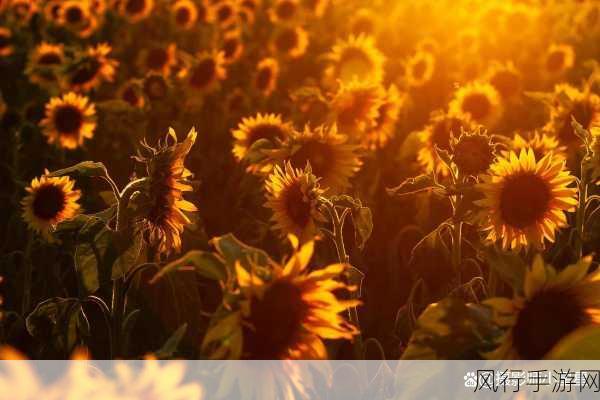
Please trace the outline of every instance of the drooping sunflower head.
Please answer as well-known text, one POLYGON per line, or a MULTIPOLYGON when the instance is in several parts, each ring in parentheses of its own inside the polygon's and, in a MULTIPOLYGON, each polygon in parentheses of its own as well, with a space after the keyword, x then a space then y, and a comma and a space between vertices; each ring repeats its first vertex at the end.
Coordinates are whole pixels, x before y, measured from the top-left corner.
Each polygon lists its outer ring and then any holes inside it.
POLYGON ((458 89, 455 94, 449 106, 450 112, 462 119, 470 119, 474 122, 489 128, 494 126, 498 122, 502 115, 503 109, 500 97, 495 88, 490 83, 477 82, 473 82, 458 89))
POLYGON ((279 64, 277 60, 269 57, 261 60, 258 64, 256 69, 256 73, 254 81, 254 85, 257 90, 265 96, 269 96, 276 88, 279 75, 279 64))
POLYGON ((204 92, 208 92, 214 89, 218 86, 219 82, 225 80, 227 76, 227 72, 224 65, 225 63, 223 52, 217 51, 212 52, 204 52, 199 54, 193 65, 191 66, 187 75, 187 81, 189 88, 195 91, 204 92))
POLYGON ((138 64, 141 71, 161 74, 167 77, 170 75, 177 62, 177 50, 176 45, 174 43, 167 45, 154 45, 141 51, 138 57, 138 64))
POLYGON ((101 43, 97 45, 89 47, 85 53, 77 56, 73 64, 68 67, 64 84, 69 90, 86 92, 97 87, 104 82, 113 82, 118 62, 109 56, 112 50, 111 46, 105 43, 101 43))
POLYGON ((537 132, 530 133, 524 137, 517 133, 514 136, 511 144, 511 148, 515 153, 519 153, 523 149, 531 149, 533 152, 536 160, 539 160, 549 153, 553 153, 557 157, 565 159, 566 157, 566 146, 562 146, 557 138, 557 137, 535 131, 537 132))
POLYGON ((14 50, 12 37, 12 33, 10 29, 4 27, 0 27, 0 57, 4 57, 8 56, 12 54, 14 50))
MULTIPOLYGON (((233 155, 238 161, 242 161, 246 156, 253 145, 260 140, 265 140, 269 143, 264 147, 274 148, 278 142, 283 141, 292 134, 293 128, 290 123, 283 121, 280 115, 270 114, 261 114, 259 113, 252 117, 243 118, 236 129, 232 130, 232 135, 234 139, 233 150, 233 155)), ((249 165, 250 171, 269 171, 272 166, 260 164, 261 165, 249 165)))
POLYGON ((338 298, 340 292, 351 292, 357 289, 344 283, 340 279, 348 266, 344 264, 335 264, 316 269, 310 273, 308 267, 315 245, 311 240, 298 248, 298 240, 294 237, 290 237, 295 251, 285 265, 268 260, 268 265, 257 265, 253 262, 247 267, 238 261, 236 265, 236 286, 239 300, 232 306, 236 309, 211 328, 206 336, 213 340, 204 342, 203 347, 217 342, 219 345, 214 354, 227 354, 231 358, 264 360, 281 359, 327 359, 327 353, 323 339, 340 339, 351 340, 359 331, 340 314, 345 311, 360 304, 359 300, 342 300, 338 298), (231 333, 228 339, 223 332, 231 333))
POLYGON ((43 86, 52 85, 58 83, 58 69, 63 65, 65 61, 64 46, 61 44, 51 44, 46 42, 42 42, 32 50, 27 63, 26 72, 31 82, 43 86))
POLYGON ((409 86, 416 87, 420 87, 426 84, 432 79, 435 69, 435 58, 432 53, 425 51, 418 51, 407 60, 405 68, 406 80, 409 86))
POLYGON ((53 241, 51 235, 52 229, 59 223, 63 221, 74 217, 79 212, 80 208, 78 201, 81 196, 80 191, 74 189, 75 182, 66 176, 60 177, 50 177, 46 174, 32 180, 30 185, 25 190, 29 193, 22 199, 23 218, 28 223, 29 228, 39 233, 48 241, 53 241))
POLYGON ((434 171, 443 176, 448 176, 450 172, 444 163, 438 157, 435 148, 437 147, 443 150, 450 150, 450 141, 453 136, 456 137, 460 135, 462 131, 469 132, 475 128, 473 122, 469 119, 463 119, 441 111, 431 113, 429 122, 424 129, 418 132, 419 139, 421 146, 417 154, 417 161, 426 172, 434 171))
POLYGON ((277 53, 293 59, 298 58, 304 55, 309 43, 308 33, 304 29, 299 26, 286 26, 279 27, 273 38, 272 43, 273 50, 277 53))
POLYGON ((336 94, 331 101, 330 108, 335 121, 341 133, 347 135, 351 136, 353 140, 361 141, 369 128, 375 125, 379 114, 379 110, 385 100, 386 92, 384 88, 378 83, 370 81, 362 81, 354 80, 348 84, 342 84, 336 94))
POLYGON ((522 90, 522 77, 520 73, 513 64, 509 63, 510 64, 494 64, 489 70, 487 74, 487 80, 497 91, 499 93, 503 100, 510 100, 519 96, 522 90))
POLYGON ((585 129, 589 129, 595 126, 600 126, 600 96, 591 92, 590 88, 586 86, 582 90, 567 84, 556 85, 554 92, 554 101, 550 109, 550 118, 543 130, 558 138, 560 142, 570 148, 578 148, 576 144, 581 141, 575 134, 571 122, 574 117, 585 129))
POLYGON ((599 295, 599 271, 588 273, 592 262, 592 257, 586 257, 560 271, 545 263, 541 255, 537 255, 531 268, 526 271, 523 290, 512 299, 506 298, 496 298, 488 299, 484 303, 492 308, 495 322, 502 328, 506 329, 506 333, 500 338, 497 349, 486 355, 488 359, 534 359, 553 358, 552 353, 562 339, 582 328, 600 324, 599 295))
POLYGON ((44 134, 47 138, 48 142, 52 144, 55 143, 62 147, 69 149, 74 149, 82 145, 85 139, 92 138, 96 127, 95 106, 91 103, 87 97, 71 92, 59 97, 54 97, 46 104, 45 117, 40 123, 44 134))
POLYGON ((495 158, 495 146, 492 142, 490 137, 484 132, 480 130, 476 130, 470 133, 465 131, 458 136, 452 139, 451 146, 452 161, 456 166, 460 175, 465 176, 477 176, 488 170, 495 158))
POLYGON ((138 108, 143 108, 146 103, 143 86, 141 82, 137 80, 129 80, 120 87, 118 91, 118 98, 124 101, 133 107, 138 108))
POLYGON ((198 19, 198 9, 195 2, 191 0, 176 0, 171 7, 171 12, 173 20, 177 27, 184 29, 189 29, 193 27, 196 23, 198 19))
POLYGON ((273 212, 273 228, 281 233, 284 237, 291 233, 296 236, 303 242, 311 240, 319 234, 317 223, 325 219, 319 210, 319 200, 323 192, 319 185, 317 176, 313 175, 309 166, 302 169, 293 168, 288 161, 283 168, 277 165, 266 181, 265 186, 267 193, 267 201, 265 206, 273 212))
POLYGON ((545 70, 549 75, 556 76, 562 74, 574 66, 575 58, 575 52, 572 46, 565 44, 552 44, 547 51, 544 61, 544 66, 545 70))
POLYGON ((543 248, 545 240, 554 242, 556 229, 566 225, 566 211, 573 211, 577 202, 577 190, 568 186, 576 179, 565 170, 565 160, 550 153, 537 162, 532 149, 523 150, 518 155, 511 151, 505 156, 500 156, 490 168, 489 174, 482 177, 483 182, 477 186, 484 198, 475 203, 482 208, 479 217, 482 230, 487 233, 487 241, 492 242, 500 241, 504 249, 520 249, 524 247, 543 248))
POLYGON ((185 159, 194 143, 197 135, 196 131, 192 128, 183 142, 178 142, 174 129, 170 129, 164 141, 159 142, 155 148, 142 141, 142 148, 145 154, 141 154, 135 158, 146 165, 148 180, 148 211, 142 221, 142 226, 149 244, 156 247, 159 253, 168 255, 171 251, 181 251, 181 235, 186 225, 192 223, 184 212, 193 212, 198 210, 194 204, 184 199, 183 194, 193 190, 189 180, 193 175, 184 165, 185 159))
POLYGON ((383 54, 378 50, 372 37, 364 35, 355 36, 351 35, 345 40, 338 41, 328 56, 332 65, 327 73, 334 79, 338 79, 343 83, 347 84, 354 80, 365 81, 381 82, 383 78, 385 58, 383 54))
POLYGON ((276 0, 273 4, 269 10, 269 17, 273 23, 289 23, 295 20, 298 16, 300 12, 300 5, 298 0, 276 0))
POLYGON ((347 143, 347 137, 338 134, 335 126, 328 127, 322 125, 313 129, 306 126, 303 132, 295 132, 272 154, 279 165, 289 162, 293 168, 305 168, 308 163, 311 167, 311 171, 319 180, 320 185, 328 190, 328 193, 340 193, 350 185, 349 180, 360 168, 361 162, 358 156, 359 146, 347 143))
POLYGON ((394 135, 397 122, 406 99, 406 94, 399 92, 395 85, 391 85, 386 91, 384 100, 378 109, 378 115, 374 123, 367 132, 363 141, 363 145, 367 148, 372 150, 384 147, 394 135))
POLYGON ((230 31, 224 34, 221 45, 221 51, 223 52, 224 60, 227 64, 231 64, 239 60, 242 56, 244 52, 244 44, 242 40, 241 33, 237 31, 230 31))
POLYGON ((145 19, 151 15, 155 5, 153 0, 120 0, 119 6, 119 10, 122 16, 123 16, 131 23, 136 23, 145 19))

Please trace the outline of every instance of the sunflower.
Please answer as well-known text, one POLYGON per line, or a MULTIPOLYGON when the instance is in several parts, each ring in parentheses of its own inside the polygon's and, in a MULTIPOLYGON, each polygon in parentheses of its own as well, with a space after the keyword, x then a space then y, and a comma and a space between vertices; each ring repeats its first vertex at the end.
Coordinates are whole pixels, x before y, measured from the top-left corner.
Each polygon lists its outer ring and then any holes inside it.
MULTIPOLYGON (((270 114, 262 114, 258 113, 253 117, 243 118, 236 129, 232 130, 232 135, 234 139, 233 150, 233 155, 238 161, 242 161, 246 156, 254 143, 261 139, 269 141, 270 148, 274 148, 278 141, 283 141, 292 134, 293 128, 290 123, 283 121, 280 115, 270 114)), ((271 165, 251 165, 250 171, 258 172, 263 170, 267 172, 271 169, 271 165)))
POLYGON ((139 67, 142 71, 155 73, 164 75, 164 76, 168 77, 177 63, 177 49, 176 44, 173 43, 168 45, 156 45, 141 51, 138 57, 138 63, 139 67))
POLYGON ((146 97, 151 100, 159 100, 165 98, 169 92, 170 87, 164 76, 157 74, 149 74, 144 78, 143 85, 143 91, 146 97))
POLYGON ((318 18, 322 17, 328 5, 330 0, 300 0, 302 8, 307 11, 311 13, 311 15, 318 18))
POLYGON ((471 133, 464 132, 459 136, 451 141, 452 157, 452 161, 456 166, 460 175, 465 176, 477 176, 487 171, 495 158, 495 145, 491 143, 491 138, 486 134, 478 130, 471 133))
POLYGON ((548 122, 544 127, 544 131, 558 138, 562 144, 566 145, 570 148, 578 148, 580 140, 575 134, 571 124, 573 117, 587 130, 594 126, 600 126, 600 96, 592 92, 590 87, 587 85, 581 90, 567 84, 560 84, 555 87, 554 94, 554 101, 550 109, 550 117, 548 122))
POLYGON ((511 143, 511 149, 518 154, 522 149, 526 149, 530 148, 533 151, 535 158, 539 160, 549 153, 553 153, 556 157, 566 158, 566 146, 561 146, 559 140, 554 136, 550 136, 545 133, 541 133, 536 131, 524 137, 517 133, 515 135, 511 143))
POLYGON ((215 51, 210 53, 206 52, 199 54, 194 64, 190 69, 188 75, 188 86, 195 91, 207 92, 216 88, 220 81, 224 80, 227 76, 227 72, 224 66, 225 62, 224 53, 215 51))
POLYGON ((14 50, 12 39, 12 33, 9 29, 4 27, 0 27, 0 57, 4 57, 8 56, 12 54, 14 50))
POLYGON ((37 1, 29 0, 11 0, 9 4, 13 15, 19 24, 27 24, 38 11, 38 6, 37 1))
POLYGON ((258 62, 254 82, 254 87, 265 96, 269 96, 276 88, 279 74, 279 64, 275 58, 265 58, 258 62))
POLYGON ((129 80, 120 87, 118 91, 118 98, 126 102, 131 106, 137 108, 143 108, 145 104, 145 97, 142 84, 136 80, 129 80))
POLYGON ((435 58, 432 53, 424 51, 419 51, 407 60, 405 68, 406 81, 410 87, 420 87, 428 83, 432 79, 435 69, 435 58))
POLYGON ((171 12, 173 20, 177 26, 183 29, 189 29, 193 27, 196 23, 198 19, 199 14, 198 9, 194 1, 190 0, 176 0, 171 7, 171 12))
POLYGON ((87 97, 79 95, 73 92, 69 92, 61 97, 54 97, 46 104, 45 117, 40 123, 44 133, 49 143, 57 143, 62 147, 69 149, 74 149, 82 145, 85 139, 92 138, 96 127, 95 106, 91 103, 87 97))
POLYGON ((58 23, 68 29, 74 32, 78 32, 83 30, 88 26, 90 17, 91 19, 89 4, 78 0, 66 0, 60 7, 58 11, 58 23))
POLYGON ((58 82, 57 69, 63 65, 65 61, 64 46, 61 44, 52 44, 45 42, 43 42, 34 48, 30 54, 25 72, 31 82, 43 86, 51 85, 58 82))
POLYGON ((322 125, 312 130, 307 125, 303 132, 294 132, 278 149, 273 151, 272 155, 279 165, 284 165, 287 161, 295 168, 304 168, 309 162, 312 174, 319 178, 319 184, 330 192, 335 193, 340 193, 349 186, 349 179, 360 169, 361 163, 357 153, 360 147, 347 143, 347 137, 338 134, 335 126, 327 127, 322 125))
POLYGON ((146 154, 135 157, 136 160, 146 165, 148 180, 148 196, 149 200, 148 211, 142 222, 148 243, 156 246, 159 253, 167 255, 174 250, 178 252, 181 248, 181 235, 185 226, 191 223, 190 219, 183 213, 197 211, 196 206, 183 198, 183 193, 193 191, 189 181, 192 174, 184 165, 184 161, 196 139, 196 131, 192 128, 183 142, 178 143, 175 131, 171 128, 164 142, 159 142, 156 148, 150 146, 142 141, 142 147, 146 154))
POLYGON ((370 149, 375 149, 384 147, 387 143, 395 134, 395 127, 406 98, 404 94, 400 94, 395 85, 391 85, 387 90, 383 101, 378 110, 378 115, 374 123, 366 133, 363 141, 363 145, 370 149))
POLYGON ((45 5, 43 11, 45 18, 49 21, 53 23, 58 24, 60 19, 61 14, 61 10, 63 2, 62 0, 48 0, 45 5))
POLYGON ((112 50, 111 46, 105 43, 101 43, 97 45, 89 47, 85 53, 79 57, 77 61, 68 68, 65 85, 71 90, 86 92, 97 87, 103 82, 113 82, 118 62, 108 56, 112 50))
POLYGON ((302 169, 293 168, 290 162, 286 162, 284 167, 276 165, 274 170, 268 177, 265 184, 265 188, 267 192, 267 201, 264 205, 273 212, 272 220, 274 229, 280 232, 284 237, 289 234, 297 236, 301 242, 311 240, 319 234, 317 223, 326 220, 319 210, 319 200, 324 191, 320 188, 318 178, 312 174, 310 166, 306 166, 302 169))
POLYGON ((490 174, 482 177, 483 182, 477 186, 485 198, 475 203, 482 208, 479 217, 483 231, 487 233, 487 241, 494 242, 501 240, 503 249, 518 249, 529 246, 542 248, 545 240, 554 242, 556 229, 567 225, 565 212, 574 210, 577 203, 577 190, 567 186, 576 179, 565 170, 565 160, 550 153, 537 162, 531 149, 523 150, 518 155, 511 151, 508 155, 498 157, 497 161, 490 167, 490 174))
POLYGON ((548 50, 544 62, 545 71, 549 74, 553 76, 561 75, 568 70, 573 67, 575 60, 575 52, 572 46, 565 44, 552 44, 548 50))
POLYGON ((119 6, 119 11, 128 21, 132 23, 136 23, 150 16, 153 10, 154 6, 154 0, 121 0, 119 6))
POLYGON ((275 34, 272 44, 274 51, 293 59, 298 58, 305 54, 307 48, 309 43, 308 33, 302 28, 298 26, 283 26, 275 34))
POLYGON ((232 26, 236 22, 238 10, 237 4, 229 0, 226 0, 212 5, 210 12, 216 22, 222 29, 226 29, 232 26))
POLYGON ((236 88, 227 95, 225 102, 228 112, 236 114, 241 112, 247 109, 249 105, 249 100, 248 96, 245 91, 239 88, 236 88))
POLYGON ((322 339, 340 339, 351 340, 359 331, 342 317, 341 313, 360 304, 359 300, 339 300, 336 293, 340 291, 350 292, 357 289, 337 280, 348 267, 344 264, 334 264, 308 272, 308 264, 314 251, 314 244, 311 240, 298 248, 298 240, 293 236, 291 239, 294 250, 292 257, 283 265, 268 260, 269 264, 265 266, 251 265, 251 270, 246 270, 238 260, 236 264, 236 281, 241 297, 235 310, 208 330, 203 347, 218 341, 220 346, 214 354, 228 354, 231 358, 254 359, 325 359, 328 355, 322 339), (253 269, 268 269, 269 273, 259 277, 253 269), (226 333, 232 333, 228 338, 224 337, 226 333))
POLYGON ((274 4, 271 7, 268 11, 269 17, 272 23, 288 23, 294 20, 298 16, 300 9, 298 0, 275 0, 274 4))
POLYGON ((81 192, 73 189, 75 182, 66 176, 58 177, 49 177, 46 170, 46 174, 32 180, 30 185, 25 189, 28 193, 21 202, 23 210, 23 218, 28 223, 29 228, 40 234, 48 241, 52 241, 51 232, 56 225, 61 222, 72 218, 79 213, 80 207, 77 202, 81 196, 81 192))
POLYGON ((454 97, 449 106, 450 112, 462 119, 470 119, 474 122, 489 128, 494 126, 498 122, 502 115, 503 111, 499 95, 495 88, 489 83, 473 82, 460 88, 455 92, 454 97))
POLYGON ((599 293, 600 271, 588 272, 592 263, 592 257, 586 257, 560 271, 545 263, 541 255, 536 255, 531 268, 526 271, 522 293, 517 294, 512 298, 492 298, 483 302, 492 308, 495 323, 508 331, 500 338, 498 349, 486 354, 487 358, 496 359, 535 359, 552 358, 552 352, 560 341, 568 335, 582 328, 600 324, 599 293))
POLYGON ((522 77, 519 71, 514 66, 511 62, 507 64, 494 64, 489 70, 487 74, 487 80, 496 90, 502 98, 504 100, 510 100, 519 96, 522 90, 522 77))
POLYGON ((225 34, 222 40, 221 46, 221 50, 223 54, 224 60, 227 64, 231 64, 239 60, 243 53, 244 49, 244 45, 242 41, 240 33, 236 31, 230 31, 225 34))
POLYGON ((376 47, 372 37, 364 35, 355 36, 351 35, 348 39, 340 41, 334 46, 328 56, 332 64, 326 74, 333 78, 347 84, 354 80, 367 81, 367 80, 378 83, 383 80, 385 57, 376 47))
POLYGON ((362 140, 368 129, 376 125, 380 107, 384 104, 386 93, 384 89, 380 84, 370 81, 361 81, 355 80, 347 84, 342 84, 337 93, 331 101, 330 108, 335 121, 342 134, 349 135, 358 141, 362 140))

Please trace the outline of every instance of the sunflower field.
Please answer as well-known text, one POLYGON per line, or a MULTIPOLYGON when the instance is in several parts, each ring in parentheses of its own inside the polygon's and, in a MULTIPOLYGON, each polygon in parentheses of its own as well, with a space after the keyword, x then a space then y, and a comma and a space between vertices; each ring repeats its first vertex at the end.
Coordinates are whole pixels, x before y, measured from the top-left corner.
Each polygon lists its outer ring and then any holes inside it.
POLYGON ((600 357, 600 0, 0 0, 0 356, 36 359, 145 359, 563 359, 600 357))

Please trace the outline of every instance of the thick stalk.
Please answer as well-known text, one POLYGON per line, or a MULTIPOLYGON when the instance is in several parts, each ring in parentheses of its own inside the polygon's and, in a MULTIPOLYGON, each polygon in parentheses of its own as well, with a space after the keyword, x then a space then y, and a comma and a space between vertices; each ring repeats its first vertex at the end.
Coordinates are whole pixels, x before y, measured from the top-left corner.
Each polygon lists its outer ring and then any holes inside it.
POLYGON ((579 260, 583 255, 583 240, 584 236, 585 214, 585 209, 587 201, 587 184, 583 175, 579 185, 579 198, 578 205, 576 213, 576 220, 575 225, 576 229, 575 248, 575 255, 579 260))

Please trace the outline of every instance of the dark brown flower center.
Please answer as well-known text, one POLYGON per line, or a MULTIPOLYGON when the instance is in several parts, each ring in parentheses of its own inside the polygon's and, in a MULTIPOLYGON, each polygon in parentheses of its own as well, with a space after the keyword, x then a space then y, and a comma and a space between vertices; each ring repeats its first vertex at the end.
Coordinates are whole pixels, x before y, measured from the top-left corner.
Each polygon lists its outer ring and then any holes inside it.
POLYGON ((126 11, 130 14, 137 14, 143 12, 146 6, 146 1, 144 0, 127 0, 126 7, 125 6, 126 11))
POLYGON ((122 99, 128 103, 133 106, 137 106, 139 103, 140 98, 139 97, 135 90, 132 86, 128 86, 123 92, 122 95, 122 99))
POLYGON ((488 169, 494 158, 494 152, 492 147, 489 142, 487 137, 473 136, 463 136, 455 146, 453 159, 461 173, 465 175, 476 175, 482 173, 488 169))
POLYGON ((233 10, 229 4, 224 4, 219 7, 217 11, 217 15, 218 21, 222 23, 227 21, 231 18, 233 14, 233 10))
POLYGON ((589 322, 589 316, 573 294, 567 291, 547 290, 537 294, 530 300, 526 302, 525 306, 520 312, 513 330, 513 345, 522 359, 542 359, 560 339, 569 333, 589 322))
POLYGON ((565 56, 564 52, 560 51, 554 51, 548 55, 546 62, 546 66, 549 72, 557 72, 563 69, 565 62, 565 56))
POLYGON ((162 98, 166 95, 168 89, 167 84, 161 76, 153 75, 148 77, 144 81, 144 92, 149 98, 154 100, 162 98))
POLYGON ((95 59, 91 59, 75 70, 73 74, 70 79, 71 83, 75 85, 81 85, 89 82, 93 80, 99 72, 101 65, 99 61, 95 59))
POLYGON ((50 52, 43 54, 38 60, 38 64, 43 65, 54 65, 59 64, 63 61, 62 60, 61 56, 57 53, 51 52, 50 52))
POLYGON ((240 47, 240 42, 238 38, 237 37, 233 37, 225 40, 223 44, 223 50, 225 58, 229 60, 235 57, 237 52, 240 47))
POLYGON ((279 19, 284 20, 288 20, 292 18, 296 12, 297 8, 295 3, 291 1, 285 0, 281 2, 276 6, 276 14, 279 19))
POLYGON ((71 105, 65 105, 60 107, 55 111, 54 122, 56 129, 61 133, 65 134, 74 135, 78 134, 81 127, 83 123, 83 115, 79 109, 71 105))
POLYGON ((283 131, 280 126, 268 124, 261 124, 254 127, 250 130, 248 139, 249 145, 260 139, 266 139, 273 142, 277 139, 283 139, 285 135, 283 131))
POLYGON ((256 297, 252 298, 250 308, 250 315, 246 322, 250 325, 244 328, 244 349, 245 357, 253 359, 278 359, 284 357, 289 348, 297 343, 302 327, 302 322, 306 316, 308 307, 302 298, 302 292, 300 288, 286 280, 278 280, 271 284, 264 293, 262 299, 256 297))
POLYGON ((66 202, 65 194, 61 188, 51 184, 42 185, 35 193, 32 208, 33 214, 37 217, 43 220, 50 220, 56 217, 64 209, 66 202))
POLYGON ((8 34, 4 33, 0 33, 0 49, 2 49, 10 46, 11 42, 10 37, 8 34))
POLYGON ((80 23, 83 19, 83 13, 82 9, 78 6, 70 6, 65 12, 65 17, 68 24, 74 25, 80 23))
POLYGON ((297 47, 299 41, 298 34, 294 29, 288 28, 279 33, 276 39, 276 46, 279 51, 284 52, 288 52, 297 47))
POLYGON ((300 147, 291 157, 290 161, 294 167, 303 169, 306 165, 308 160, 310 163, 313 174, 318 177, 325 177, 332 172, 332 167, 335 161, 335 153, 330 144, 319 142, 314 140, 303 143, 300 147))
POLYGON ((272 71, 270 67, 262 67, 258 72, 256 79, 256 87, 260 90, 266 90, 271 84, 272 78, 273 76, 272 71))
POLYGON ((419 80, 423 78, 426 69, 426 65, 425 61, 421 59, 422 60, 419 60, 413 65, 412 70, 412 74, 415 79, 419 80))
POLYGON ((190 80, 190 84, 194 87, 200 89, 204 88, 207 86, 215 79, 217 66, 215 60, 211 58, 207 58, 199 62, 194 68, 191 73, 190 80))
POLYGON ((471 115, 472 118, 478 121, 483 119, 488 116, 490 112, 492 107, 491 103, 489 99, 485 94, 481 93, 473 93, 466 96, 463 101, 462 108, 463 111, 471 115))
POLYGON ((522 229, 532 225, 539 221, 544 217, 548 210, 550 201, 552 197, 550 189, 547 183, 540 177, 533 172, 529 172, 507 177, 503 185, 500 196, 500 212, 503 221, 514 228, 522 229))
POLYGON ((176 22, 181 25, 185 25, 188 24, 191 19, 191 13, 188 7, 179 7, 176 11, 176 22))

